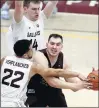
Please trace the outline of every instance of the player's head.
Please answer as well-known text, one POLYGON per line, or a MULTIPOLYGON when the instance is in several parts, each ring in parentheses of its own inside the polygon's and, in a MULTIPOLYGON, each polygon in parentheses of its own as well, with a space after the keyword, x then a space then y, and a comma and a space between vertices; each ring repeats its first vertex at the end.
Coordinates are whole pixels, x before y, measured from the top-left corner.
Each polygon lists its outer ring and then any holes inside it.
POLYGON ((24 9, 25 13, 30 20, 34 21, 38 20, 39 16, 39 15, 41 8, 42 3, 41 0, 24 0, 24 9))
POLYGON ((57 34, 51 34, 48 39, 48 41, 46 45, 48 53, 52 56, 57 56, 62 49, 63 47, 63 37, 61 35, 57 34))
POLYGON ((33 55, 32 44, 32 40, 28 40, 24 39, 23 40, 19 40, 15 43, 13 48, 15 53, 17 57, 23 57, 21 58, 31 59, 33 55))

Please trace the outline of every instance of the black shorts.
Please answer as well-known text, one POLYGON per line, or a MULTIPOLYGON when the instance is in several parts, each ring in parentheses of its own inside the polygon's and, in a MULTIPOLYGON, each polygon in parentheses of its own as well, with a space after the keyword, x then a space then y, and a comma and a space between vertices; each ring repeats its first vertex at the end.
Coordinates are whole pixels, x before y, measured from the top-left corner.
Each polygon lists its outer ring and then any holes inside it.
POLYGON ((66 102, 65 97, 62 93, 60 94, 54 95, 56 94, 49 95, 46 97, 42 96, 44 97, 41 97, 37 98, 37 101, 29 106, 32 107, 47 107, 45 106, 54 107, 67 107, 67 103, 66 102))

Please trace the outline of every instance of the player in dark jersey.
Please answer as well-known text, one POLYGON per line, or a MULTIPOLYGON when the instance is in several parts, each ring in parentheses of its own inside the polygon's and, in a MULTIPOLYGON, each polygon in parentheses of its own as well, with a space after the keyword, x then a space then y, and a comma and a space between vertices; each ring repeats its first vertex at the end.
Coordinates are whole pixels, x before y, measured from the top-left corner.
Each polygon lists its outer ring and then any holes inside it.
MULTIPOLYGON (((47 83, 41 76, 37 74, 37 75, 34 76, 30 81, 28 87, 28 93, 27 91, 28 98, 27 103, 31 105, 28 106, 33 107, 47 107, 45 106, 54 107, 67 107, 67 105, 64 94, 63 94, 61 89, 52 87, 47 84, 47 83)), ((46 45, 47 48, 42 50, 40 50, 45 56, 47 58, 49 67, 56 68, 67 69, 68 67, 66 60, 66 58, 65 58, 63 53, 61 52, 63 45, 63 39, 61 35, 55 34, 51 34, 48 39, 48 43, 46 45)), ((69 79, 64 79, 69 82, 70 82, 81 81, 81 80, 68 78, 69 79)))

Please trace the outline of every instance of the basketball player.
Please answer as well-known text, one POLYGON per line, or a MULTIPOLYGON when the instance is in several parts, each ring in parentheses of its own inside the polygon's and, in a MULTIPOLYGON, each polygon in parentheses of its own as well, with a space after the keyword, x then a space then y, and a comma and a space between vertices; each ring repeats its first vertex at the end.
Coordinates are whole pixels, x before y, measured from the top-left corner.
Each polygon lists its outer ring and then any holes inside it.
POLYGON ((12 48, 14 43, 18 40, 23 39, 30 39, 28 40, 32 39, 32 48, 36 50, 39 50, 45 48, 44 36, 43 31, 44 33, 44 19, 48 19, 57 3, 59 2, 57 1, 49 1, 43 10, 41 12, 42 4, 41 0, 15 0, 15 7, 13 21, 10 27, 8 34, 8 45, 9 51, 12 55, 13 53, 13 48, 12 48))
MULTIPOLYGON (((70 74, 61 69, 46 68, 42 65, 35 63, 37 61, 33 62, 32 62, 28 59, 31 59, 33 55, 32 45, 32 41, 26 40, 18 40, 14 45, 14 49, 15 55, 13 56, 8 56, 4 58, 0 61, 1 69, 1 107, 25 107, 24 102, 27 99, 25 99, 27 84, 29 80, 33 75, 38 74, 42 75, 46 81, 50 78, 51 82, 54 78, 56 79, 58 79, 53 76, 62 77, 60 76, 67 77, 77 77, 79 75, 78 73, 70 74)), ((91 84, 86 82, 80 83, 78 84, 66 83, 62 81, 60 81, 60 87, 63 88, 75 90, 79 89, 79 90, 84 88, 91 87, 91 84), (77 86, 79 87, 76 87, 77 86)), ((49 84, 54 87, 58 86, 57 85, 57 84, 52 83, 48 81, 48 85, 49 84)), ((82 77, 80 77, 81 79, 86 80, 86 78, 82 77)), ((45 56, 42 56, 41 60, 45 60, 42 58, 45 56)), ((34 53, 34 57, 35 59, 35 55, 34 53)))
MULTIPOLYGON (((63 94, 61 89, 55 88, 52 87, 48 85, 48 84, 44 79, 44 78, 37 74, 38 75, 33 76, 30 81, 28 85, 28 90, 27 94, 28 98, 27 101, 30 105, 30 107, 47 107, 45 106, 54 107, 67 107, 67 105, 64 94, 63 94), (35 98, 35 101, 31 102, 34 98, 35 98)), ((49 67, 52 68, 56 68, 56 69, 58 68, 66 70, 69 67, 67 61, 65 56, 64 58, 64 54, 61 52, 63 45, 63 39, 61 35, 55 34, 51 34, 48 39, 48 44, 47 42, 46 47, 48 48, 41 50, 47 59, 49 67)), ((71 82, 74 83, 74 84, 78 82, 78 83, 82 81, 81 80, 74 78, 70 79, 72 78, 65 78, 66 83, 67 82, 71 82)), ((59 84, 57 81, 56 81, 55 83, 57 86, 58 88, 59 84)))

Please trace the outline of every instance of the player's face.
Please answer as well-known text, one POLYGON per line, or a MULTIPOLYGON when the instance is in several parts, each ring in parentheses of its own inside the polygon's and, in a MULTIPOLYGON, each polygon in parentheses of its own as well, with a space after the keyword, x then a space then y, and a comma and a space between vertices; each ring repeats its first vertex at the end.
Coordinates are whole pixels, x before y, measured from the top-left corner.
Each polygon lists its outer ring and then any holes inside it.
POLYGON ((40 11, 40 3, 34 4, 36 3, 30 2, 29 6, 28 7, 24 7, 25 11, 25 12, 27 16, 31 21, 35 21, 38 20, 40 11))
POLYGON ((49 54, 52 56, 57 56, 60 52, 61 51, 63 46, 62 41, 60 38, 54 38, 52 37, 46 45, 47 45, 47 49, 49 54))

